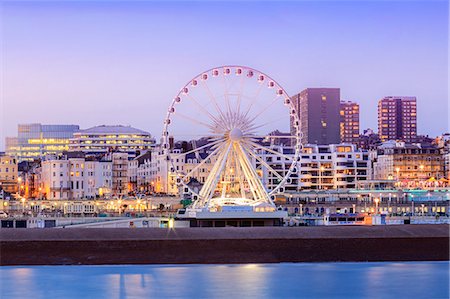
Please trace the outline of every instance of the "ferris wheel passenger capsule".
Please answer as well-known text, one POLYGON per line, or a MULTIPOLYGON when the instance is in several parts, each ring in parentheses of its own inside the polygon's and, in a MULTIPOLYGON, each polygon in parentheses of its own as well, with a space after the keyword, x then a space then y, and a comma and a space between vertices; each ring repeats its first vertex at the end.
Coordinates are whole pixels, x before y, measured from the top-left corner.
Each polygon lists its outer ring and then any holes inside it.
POLYGON ((192 86, 196 86, 197 84, 197 80, 193 80, 192 82, 192 86))
POLYGON ((265 80, 265 76, 263 75, 259 75, 258 77, 258 81, 261 82, 263 82, 265 80))
POLYGON ((278 89, 277 91, 277 95, 282 95, 283 94, 283 90, 282 89, 278 89))
POLYGON ((231 73, 231 72, 230 68, 225 68, 224 70, 224 74, 227 75, 231 73))
POLYGON ((239 75, 243 74, 242 73, 242 69, 241 68, 237 68, 236 70, 236 74, 239 75))
POLYGON ((187 87, 184 87, 182 91, 183 91, 184 94, 188 94, 189 90, 187 87))
POLYGON ((207 80, 208 78, 208 74, 204 73, 203 75, 202 73, 202 80, 207 80))
POLYGON ((275 85, 276 84, 272 81, 271 80, 268 84, 269 89, 270 88, 273 88, 275 85))
POLYGON ((284 102, 285 105, 290 105, 290 103, 291 103, 289 98, 286 98, 284 102))
POLYGON ((167 118, 165 121, 165 125, 166 123, 167 125, 171 123, 171 120, 167 118))
POLYGON ((219 75, 219 71, 216 69, 215 68, 212 72, 212 75, 215 77, 219 75))
POLYGON ((247 78, 248 76, 249 78, 253 77, 254 73, 252 70, 249 70, 247 74, 247 78))
POLYGON ((175 108, 174 107, 170 107, 168 110, 169 113, 174 113, 175 112, 175 108))
POLYGON ((175 100, 176 103, 180 103, 181 102, 181 98, 180 97, 176 97, 175 100))

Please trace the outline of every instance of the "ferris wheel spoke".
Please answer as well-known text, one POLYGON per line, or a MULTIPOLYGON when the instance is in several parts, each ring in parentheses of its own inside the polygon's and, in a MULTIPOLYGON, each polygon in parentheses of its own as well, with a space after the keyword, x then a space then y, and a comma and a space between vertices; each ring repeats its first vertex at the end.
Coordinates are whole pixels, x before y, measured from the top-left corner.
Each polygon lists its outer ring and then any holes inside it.
POLYGON ((173 155, 174 158, 178 158, 182 156, 185 156, 189 154, 197 152, 206 148, 211 147, 220 143, 224 141, 222 140, 216 140, 218 141, 214 141, 207 144, 194 149, 184 153, 176 154, 178 155, 173 155))
POLYGON ((241 112, 241 101, 243 93, 244 87, 246 80, 244 80, 244 75, 241 75, 241 79, 239 91, 238 95, 237 108, 237 115, 239 116, 241 112))
POLYGON ((259 129, 268 125, 274 124, 275 123, 286 119, 286 117, 281 117, 264 123, 260 125, 256 126, 251 123, 250 123, 242 128, 245 130, 250 130, 246 133, 251 134, 254 130, 259 129))
POLYGON ((281 180, 285 179, 275 170, 270 166, 261 158, 255 154, 250 150, 244 146, 242 147, 253 157, 257 160, 271 172, 281 180))
POLYGON ((223 121, 225 118, 223 111, 220 108, 216 98, 212 92, 211 91, 208 85, 205 80, 202 80, 202 85, 205 89, 209 98, 210 98, 210 102, 213 103, 214 106, 219 116, 222 120, 222 124, 224 124, 223 121))
POLYGON ((244 112, 244 117, 247 117, 249 113, 250 112, 253 105, 259 100, 259 96, 262 89, 264 85, 265 84, 261 83, 260 84, 257 90, 255 95, 251 97, 249 97, 243 96, 250 100, 250 103, 245 113, 244 112))
POLYGON ((223 145, 222 145, 218 147, 213 151, 204 159, 197 165, 192 169, 185 175, 182 177, 184 177, 183 179, 188 177, 193 173, 199 168, 203 165, 212 157, 219 152, 219 151, 223 145))
POLYGON ((276 96, 268 105, 257 113, 254 117, 250 119, 249 123, 253 123, 256 119, 268 109, 278 100, 279 100, 279 96, 276 96))
POLYGON ((294 161, 294 159, 293 158, 289 156, 276 151, 266 147, 260 145, 254 142, 250 141, 244 141, 247 143, 253 146, 254 148, 261 149, 279 156, 282 157, 286 158, 285 159, 294 161))
POLYGON ((250 138, 264 138, 285 139, 283 138, 290 139, 296 139, 297 137, 298 136, 290 135, 252 135, 254 134, 247 136, 250 138))
POLYGON ((216 128, 213 126, 203 122, 190 117, 179 112, 178 112, 173 115, 175 116, 179 116, 188 120, 195 124, 200 125, 209 129, 214 132, 216 128))
POLYGON ((195 98, 188 94, 186 94, 187 97, 193 102, 194 102, 197 107, 202 111, 209 116, 209 117, 215 124, 220 125, 221 125, 221 122, 205 108, 204 107, 204 106, 199 103, 195 98))

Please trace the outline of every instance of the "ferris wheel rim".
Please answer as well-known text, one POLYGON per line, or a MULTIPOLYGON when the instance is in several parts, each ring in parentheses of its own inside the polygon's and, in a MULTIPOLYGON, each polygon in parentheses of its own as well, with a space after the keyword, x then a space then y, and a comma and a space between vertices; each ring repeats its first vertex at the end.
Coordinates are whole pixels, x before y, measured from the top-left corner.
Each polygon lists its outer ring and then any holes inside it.
MULTIPOLYGON (((185 88, 190 88, 191 83, 195 80, 199 79, 206 74, 208 75, 216 70, 235 69, 241 69, 247 71, 253 71, 256 76, 265 76, 261 83, 263 85, 264 81, 273 82, 275 87, 282 90, 282 96, 285 101, 289 99, 289 107, 294 109, 296 112, 294 115, 289 115, 286 117, 293 117, 297 124, 293 126, 297 134, 284 137, 295 139, 295 143, 292 147, 294 148, 294 155, 292 159, 292 162, 288 168, 286 173, 283 177, 272 190, 266 190, 271 197, 279 191, 286 183, 297 167, 300 160, 300 152, 302 147, 301 140, 300 124, 298 115, 296 110, 289 95, 286 91, 275 79, 263 72, 251 67, 239 65, 222 65, 211 68, 198 74, 191 79, 180 89, 175 98, 173 98, 167 112, 163 128, 163 134, 162 138, 164 143, 167 144, 170 136, 168 129, 170 127, 171 123, 167 121, 174 112, 170 112, 170 109, 180 102, 175 101, 182 95, 185 88)), ((176 170, 172 157, 172 153, 168 149, 164 149, 170 163, 170 171, 175 174, 176 180, 176 184, 188 188, 189 192, 190 193, 200 198, 200 194, 191 188, 185 180, 187 175, 182 176, 180 172, 176 170)), ((247 77, 244 72, 239 75, 247 77)), ((263 136, 270 138, 273 136, 268 135, 263 136)), ((212 136, 204 136, 206 139, 212 136)), ((211 158, 206 158, 202 161, 205 161, 211 158)), ((183 156, 182 152, 179 156, 183 156)), ((231 75, 231 71, 230 73, 226 75, 231 75)))

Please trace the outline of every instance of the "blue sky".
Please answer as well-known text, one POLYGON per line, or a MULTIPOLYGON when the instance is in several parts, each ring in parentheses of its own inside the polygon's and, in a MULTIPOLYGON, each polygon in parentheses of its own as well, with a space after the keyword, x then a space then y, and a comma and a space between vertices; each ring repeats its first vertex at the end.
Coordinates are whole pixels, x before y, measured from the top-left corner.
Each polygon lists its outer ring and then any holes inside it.
POLYGON ((15 136, 17 124, 30 122, 79 124, 83 128, 101 124, 128 124, 160 136, 165 112, 171 100, 186 82, 200 72, 215 66, 230 64, 246 65, 270 74, 292 95, 308 87, 341 87, 341 99, 358 101, 361 106, 361 128, 376 128, 376 102, 384 96, 395 95, 418 96, 418 134, 437 135, 448 130, 448 19, 449 9, 447 1, 345 1, 235 2, 73 1, 2 1, 1 6, 1 66, 2 86, 0 107, 1 111, 0 150, 4 148, 4 136, 15 136))

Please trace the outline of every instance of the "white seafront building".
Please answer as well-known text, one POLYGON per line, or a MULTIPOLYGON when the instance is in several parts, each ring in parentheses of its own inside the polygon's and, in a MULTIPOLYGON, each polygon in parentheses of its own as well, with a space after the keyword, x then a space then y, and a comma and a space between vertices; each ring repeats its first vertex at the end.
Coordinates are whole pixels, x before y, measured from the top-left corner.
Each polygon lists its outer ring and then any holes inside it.
POLYGON ((69 157, 65 156, 59 157, 49 156, 42 162, 41 179, 40 185, 42 195, 48 199, 78 199, 93 198, 106 195, 110 193, 112 188, 112 161, 90 161, 83 157, 69 157))
MULTIPOLYGON (((283 193, 293 193, 305 190, 340 189, 346 189, 355 188, 358 182, 365 181, 371 179, 371 165, 368 152, 357 149, 356 145, 350 144, 335 144, 331 145, 305 145, 301 153, 297 171, 291 174, 281 191, 283 193)), ((175 171, 188 174, 188 178, 195 179, 200 185, 204 183, 215 161, 209 161, 200 165, 209 152, 207 149, 202 152, 194 154, 184 154, 182 148, 175 148, 171 150, 172 164, 168 161, 162 150, 151 151, 151 157, 139 164, 137 171, 137 188, 143 190, 150 190, 157 193, 165 193, 171 195, 182 195, 184 191, 177 186, 177 178, 175 171)), ((278 185, 280 177, 284 177, 288 171, 289 160, 294 156, 294 149, 288 146, 280 145, 271 145, 271 150, 278 151, 279 155, 263 150, 258 150, 257 155, 278 174, 268 171, 266 167, 262 167, 262 163, 253 157, 249 157, 258 174, 261 178, 264 186, 269 190, 278 185)))
MULTIPOLYGON (((287 181, 283 190, 285 193, 296 192, 304 190, 345 189, 355 188, 357 183, 361 181, 365 181, 371 178, 371 168, 368 152, 357 149, 356 145, 350 144, 312 145, 307 144, 303 147, 297 169, 290 177, 287 181)), ((272 146, 272 149, 284 155, 285 157, 262 151, 257 154, 282 177, 284 176, 287 171, 286 165, 289 165, 289 158, 294 156, 294 149, 290 147, 278 146, 272 146)), ((270 189, 279 183, 276 175, 262 168, 262 176, 264 185, 270 189)), ((257 170, 261 164, 257 161, 253 161, 257 170)))

